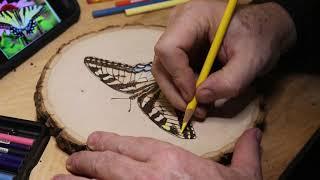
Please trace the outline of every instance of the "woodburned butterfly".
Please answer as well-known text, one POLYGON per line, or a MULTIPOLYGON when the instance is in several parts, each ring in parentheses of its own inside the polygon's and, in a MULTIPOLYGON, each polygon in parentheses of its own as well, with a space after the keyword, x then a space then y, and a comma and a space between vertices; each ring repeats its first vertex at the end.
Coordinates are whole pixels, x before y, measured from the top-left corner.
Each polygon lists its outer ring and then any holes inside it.
POLYGON ((140 63, 132 66, 130 65, 111 61, 94 57, 85 57, 84 62, 88 69, 104 83, 114 90, 128 94, 131 94, 130 101, 136 99, 139 107, 148 117, 153 122, 159 127, 169 133, 183 139, 195 139, 196 135, 190 122, 182 134, 180 130, 182 122, 182 117, 177 115, 176 111, 171 107, 169 103, 161 92, 151 73, 152 63, 140 63))

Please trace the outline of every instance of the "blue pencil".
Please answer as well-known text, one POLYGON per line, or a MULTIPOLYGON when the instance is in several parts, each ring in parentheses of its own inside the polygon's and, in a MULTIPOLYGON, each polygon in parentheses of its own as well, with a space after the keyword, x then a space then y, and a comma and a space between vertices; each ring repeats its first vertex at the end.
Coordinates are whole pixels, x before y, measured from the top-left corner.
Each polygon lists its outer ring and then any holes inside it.
POLYGON ((14 175, 2 172, 0 172, 0 179, 3 180, 13 180, 15 176, 14 175))
POLYGON ((147 1, 139 2, 132 4, 124 6, 116 7, 100 10, 93 11, 92 15, 96 18, 99 17, 115 14, 124 12, 124 10, 136 7, 152 4, 162 2, 168 0, 149 0, 147 1))

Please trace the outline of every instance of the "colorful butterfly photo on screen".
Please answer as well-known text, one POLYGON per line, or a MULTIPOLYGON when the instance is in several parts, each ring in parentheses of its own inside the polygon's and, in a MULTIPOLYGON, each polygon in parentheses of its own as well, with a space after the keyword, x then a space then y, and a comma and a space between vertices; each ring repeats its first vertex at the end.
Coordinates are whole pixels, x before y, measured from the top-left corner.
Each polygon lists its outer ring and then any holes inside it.
POLYGON ((84 58, 84 63, 89 70, 105 84, 111 88, 119 92, 125 93, 130 95, 128 99, 132 100, 137 99, 138 106, 153 123, 163 130, 177 137, 184 139, 195 139, 196 135, 192 124, 190 122, 182 134, 180 131, 183 117, 178 115, 177 111, 172 107, 161 92, 151 72, 152 64, 151 62, 132 65, 111 61, 95 57, 89 56, 84 58))
POLYGON ((60 20, 54 14, 48 5, 43 0, 39 1, 31 0, 33 1, 28 0, 10 1, 5 0, 0 3, 0 50, 9 58, 13 56, 27 46, 32 42, 54 27, 60 20))

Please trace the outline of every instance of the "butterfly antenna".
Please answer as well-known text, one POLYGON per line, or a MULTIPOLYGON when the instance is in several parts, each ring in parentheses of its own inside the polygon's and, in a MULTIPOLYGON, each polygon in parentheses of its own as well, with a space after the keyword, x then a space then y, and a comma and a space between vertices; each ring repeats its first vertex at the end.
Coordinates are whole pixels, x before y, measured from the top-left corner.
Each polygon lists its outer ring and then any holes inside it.
POLYGON ((130 99, 129 103, 130 101, 130 104, 128 112, 131 112, 131 103, 132 99, 130 99))

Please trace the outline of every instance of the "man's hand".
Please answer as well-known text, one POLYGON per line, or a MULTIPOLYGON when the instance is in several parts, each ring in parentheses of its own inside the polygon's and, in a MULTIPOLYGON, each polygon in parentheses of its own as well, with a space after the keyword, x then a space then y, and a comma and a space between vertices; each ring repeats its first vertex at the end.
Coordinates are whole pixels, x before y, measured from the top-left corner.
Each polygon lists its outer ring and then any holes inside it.
POLYGON ((173 106, 182 111, 184 111, 188 102, 196 95, 199 105, 194 115, 203 119, 206 114, 206 109, 201 107, 201 104, 208 104, 220 99, 228 99, 236 96, 250 84, 256 76, 261 75, 269 70, 278 58, 280 54, 287 50, 295 41, 296 35, 294 24, 287 12, 277 4, 273 3, 254 5, 239 6, 235 12, 226 34, 219 53, 218 58, 224 66, 222 69, 210 75, 206 81, 196 90, 195 86, 196 78, 192 65, 197 65, 201 67, 207 52, 204 52, 210 45, 214 38, 214 33, 219 25, 227 3, 221 1, 203 0, 193 0, 184 5, 178 6, 169 19, 168 27, 155 46, 155 57, 152 71, 154 76, 162 91, 173 106))
POLYGON ((204 180, 212 179, 219 180, 258 180, 262 179, 260 161, 260 150, 261 132, 257 129, 252 129, 246 131, 239 139, 236 144, 231 166, 227 167, 209 160, 200 157, 171 144, 148 138, 121 136, 115 134, 103 132, 95 132, 89 136, 87 143, 93 151, 84 151, 72 154, 67 161, 67 169, 76 175, 57 175, 53 180, 84 180, 88 178, 92 178, 102 180, 125 180, 129 179, 140 180, 204 180))

